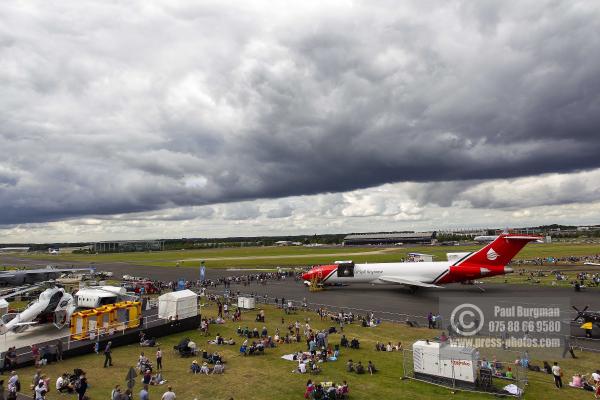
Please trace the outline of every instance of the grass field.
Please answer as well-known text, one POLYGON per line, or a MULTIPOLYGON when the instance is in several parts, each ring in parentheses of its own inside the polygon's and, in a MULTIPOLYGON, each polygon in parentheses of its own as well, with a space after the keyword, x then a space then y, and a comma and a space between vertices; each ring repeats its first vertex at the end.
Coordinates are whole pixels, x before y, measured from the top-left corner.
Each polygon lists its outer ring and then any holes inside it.
MULTIPOLYGON (((275 349, 268 349, 265 356, 242 357, 238 355, 239 339, 235 332, 238 325, 230 322, 219 326, 211 325, 211 338, 218 332, 225 337, 233 337, 238 343, 234 346, 206 345, 206 339, 196 331, 164 337, 159 340, 164 353, 164 376, 173 387, 179 399, 191 400, 200 399, 301 399, 307 379, 312 379, 317 382, 346 380, 350 386, 350 399, 396 399, 400 398, 421 399, 488 399, 493 397, 486 395, 467 393, 453 394, 450 390, 410 380, 402 380, 402 354, 398 352, 376 352, 374 348, 375 341, 394 342, 402 341, 406 347, 415 340, 435 337, 439 332, 427 329, 409 328, 403 325, 385 323, 375 328, 364 328, 352 325, 344 327, 347 338, 358 337, 361 342, 361 350, 343 349, 339 361, 323 364, 321 375, 303 375, 290 372, 298 364, 281 359, 282 355, 305 349, 305 344, 284 344, 275 349), (192 338, 200 348, 213 352, 217 350, 223 355, 226 362, 226 373, 222 375, 193 375, 188 372, 192 359, 182 359, 172 351, 172 346, 185 336, 192 338), (349 358, 365 363, 371 359, 381 372, 374 375, 358 375, 345 372, 345 363, 349 358)), ((86 371, 90 385, 89 394, 92 399, 107 399, 113 386, 118 383, 124 388, 126 375, 130 366, 135 366, 140 351, 145 350, 152 360, 153 350, 134 345, 114 349, 113 356, 114 368, 102 368, 103 356, 92 354, 45 366, 42 371, 49 375, 53 383, 58 374, 79 367, 86 371)), ((312 327, 324 328, 332 324, 321 322, 316 314, 301 312, 296 315, 287 316, 280 310, 266 306, 267 326, 271 334, 279 327, 283 333, 288 323, 309 318, 312 327), (286 324, 280 324, 283 316, 286 324)), ((550 393, 556 393, 550 376, 542 373, 530 373, 525 399, 539 399, 551 397, 550 393)), ((588 373, 600 367, 600 355, 585 353, 576 360, 559 360, 565 372, 565 382, 576 372, 588 373)), ((565 399, 591 398, 591 394, 566 387, 560 393, 560 398, 565 399)), ((167 386, 151 386, 150 393, 151 399, 159 399, 167 386)), ((241 325, 261 328, 263 324, 252 323, 254 313, 245 314, 241 325)), ((28 382, 34 374, 34 368, 18 370, 23 382, 28 382)), ((52 390, 47 399, 53 400, 69 398, 52 390)), ((204 315, 215 315, 215 308, 208 307, 204 309, 204 315)), ((332 334, 329 343, 339 343, 339 334, 332 334)), ((140 387, 139 382, 135 388, 136 397, 140 387)), ((512 361, 511 355, 506 355, 507 361, 512 361)))
MULTIPOLYGON (((414 247, 385 248, 371 247, 340 247, 318 248, 296 247, 262 247, 171 251, 138 253, 82 254, 63 254, 55 256, 44 254, 23 255, 32 259, 98 263, 124 262, 141 265, 198 267, 202 259, 208 268, 289 266, 327 263, 342 259, 351 259, 357 263, 372 262, 396 262, 406 257, 409 252, 417 252, 435 255, 437 261, 445 260, 447 252, 464 252, 477 250, 482 246, 418 246, 414 247)), ((517 255, 516 259, 530 259, 537 258, 592 255, 600 253, 600 245, 561 243, 551 244, 529 244, 517 255)))

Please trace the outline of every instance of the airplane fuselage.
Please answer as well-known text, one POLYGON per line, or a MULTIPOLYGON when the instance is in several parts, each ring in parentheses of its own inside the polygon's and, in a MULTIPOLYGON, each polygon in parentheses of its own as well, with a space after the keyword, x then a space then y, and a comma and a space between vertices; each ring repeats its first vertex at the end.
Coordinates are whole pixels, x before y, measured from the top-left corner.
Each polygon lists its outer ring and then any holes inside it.
POLYGON ((336 270, 327 278, 323 280, 323 284, 350 283, 362 283, 381 284, 390 283, 379 280, 380 276, 400 276, 408 279, 431 283, 449 269, 451 262, 408 262, 404 263, 383 263, 361 264, 355 264, 353 277, 337 276, 336 270))
POLYGON ((341 266, 336 264, 317 267, 312 271, 321 271, 319 280, 321 284, 328 285, 359 283, 382 284, 390 284, 389 277, 395 277, 410 281, 432 284, 459 282, 499 275, 512 272, 511 268, 502 266, 492 267, 454 267, 453 262, 447 261, 440 262, 410 262, 388 263, 354 264, 353 276, 346 276, 337 269, 341 266), (379 279, 383 276, 387 279, 379 279))

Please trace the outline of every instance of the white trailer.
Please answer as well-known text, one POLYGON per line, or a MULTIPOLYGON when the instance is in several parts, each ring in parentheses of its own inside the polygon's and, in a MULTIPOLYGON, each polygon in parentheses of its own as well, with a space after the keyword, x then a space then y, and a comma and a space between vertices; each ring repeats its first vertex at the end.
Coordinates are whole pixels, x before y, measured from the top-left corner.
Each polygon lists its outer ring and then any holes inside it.
POLYGON ((251 297, 238 297, 238 307, 242 309, 254 309, 255 307, 255 298, 251 297))
POLYGON ((92 287, 87 287, 79 290, 75 295, 77 307, 82 308, 95 308, 109 304, 114 304, 127 299, 126 289, 122 287, 112 286, 94 286, 92 287))
POLYGON ((478 377, 478 367, 479 353, 477 349, 472 347, 456 347, 443 343, 420 340, 413 344, 413 360, 415 377, 433 381, 458 381, 459 383, 475 384, 478 377))

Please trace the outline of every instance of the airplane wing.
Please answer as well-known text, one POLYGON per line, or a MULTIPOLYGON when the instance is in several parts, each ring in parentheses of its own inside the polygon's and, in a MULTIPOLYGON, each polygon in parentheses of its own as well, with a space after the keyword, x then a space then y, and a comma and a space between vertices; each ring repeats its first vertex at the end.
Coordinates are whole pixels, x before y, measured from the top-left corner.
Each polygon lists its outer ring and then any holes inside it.
POLYGON ((444 287, 432 284, 429 284, 418 281, 410 280, 397 277, 383 276, 382 276, 378 278, 380 280, 387 283, 392 283, 406 285, 411 286, 415 286, 429 288, 442 288, 444 287))

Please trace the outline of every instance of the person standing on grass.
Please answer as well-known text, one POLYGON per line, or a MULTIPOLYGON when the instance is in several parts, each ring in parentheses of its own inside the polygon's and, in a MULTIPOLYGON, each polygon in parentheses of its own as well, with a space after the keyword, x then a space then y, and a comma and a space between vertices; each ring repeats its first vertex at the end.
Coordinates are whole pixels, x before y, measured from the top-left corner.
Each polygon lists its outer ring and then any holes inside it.
POLYGON ((564 340, 564 345, 563 349, 562 358, 566 358, 566 354, 569 353, 573 359, 577 358, 574 353, 574 348, 571 341, 570 335, 565 335, 564 340))
POLYGON ((75 389, 78 395, 78 400, 84 400, 86 391, 87 391, 88 386, 87 381, 85 374, 84 374, 79 378, 79 382, 76 385, 75 389))
POLYGON ((112 343, 113 342, 109 341, 106 346, 104 350, 105 359, 104 364, 104 368, 106 368, 108 366, 112 366, 112 362, 111 351, 112 353, 111 347, 112 343))
POLYGON ((172 386, 168 386, 168 390, 162 395, 161 400, 174 400, 176 399, 176 395, 175 394, 172 390, 172 386))
POLYGON ((157 348, 156 357, 156 362, 157 370, 162 370, 162 352, 160 348, 160 347, 157 348))
POLYGON ((35 374, 32 379, 32 385, 34 392, 37 387, 42 375, 40 369, 37 369, 35 374))
POLYGON ((149 400, 149 398, 148 385, 145 384, 139 394, 139 400, 149 400))
POLYGON ((40 364, 40 355, 39 346, 38 348, 37 344, 33 344, 29 347, 31 348, 31 353, 33 357, 35 366, 38 367, 40 364))
POLYGON ((37 400, 45 400, 46 397, 45 396, 47 392, 44 387, 44 385, 42 381, 40 381, 36 387, 35 385, 34 392, 34 399, 37 400))
POLYGON ((563 385, 562 384, 562 377, 563 373, 561 368, 559 367, 557 362, 554 362, 554 364, 552 367, 552 376, 553 374, 555 384, 558 389, 561 389, 563 385))
POLYGON ((56 345, 57 355, 57 361, 62 361, 63 359, 63 346, 62 339, 57 339, 56 345))

